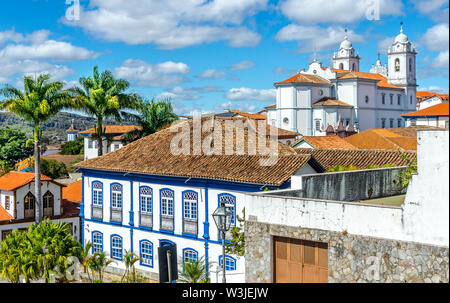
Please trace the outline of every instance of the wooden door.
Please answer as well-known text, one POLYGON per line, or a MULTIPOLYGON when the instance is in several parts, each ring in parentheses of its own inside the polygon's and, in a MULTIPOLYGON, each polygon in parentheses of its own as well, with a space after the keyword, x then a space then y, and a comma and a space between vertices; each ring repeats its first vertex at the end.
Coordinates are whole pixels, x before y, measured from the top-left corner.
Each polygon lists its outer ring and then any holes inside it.
POLYGON ((274 279, 275 283, 328 283, 328 245, 324 243, 294 239, 275 237, 274 240, 274 279))

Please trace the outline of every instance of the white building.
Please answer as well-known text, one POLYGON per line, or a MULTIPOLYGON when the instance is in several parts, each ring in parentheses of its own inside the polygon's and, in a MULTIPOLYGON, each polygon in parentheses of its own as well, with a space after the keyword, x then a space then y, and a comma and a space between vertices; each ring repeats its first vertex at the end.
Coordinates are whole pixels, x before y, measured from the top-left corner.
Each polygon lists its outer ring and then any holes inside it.
POLYGON ((413 126, 426 126, 444 128, 449 128, 449 103, 438 103, 438 104, 410 113, 402 115, 406 122, 406 127, 413 126))
POLYGON ((372 69, 370 73, 359 71, 360 59, 352 44, 346 35, 337 52, 333 57, 333 68, 323 67, 321 63, 315 60, 310 64, 307 70, 302 69, 294 76, 283 81, 275 83, 276 93, 276 107, 267 107, 267 116, 269 124, 307 136, 325 136, 328 125, 336 128, 341 120, 346 128, 351 125, 356 129, 363 130, 371 128, 386 128, 403 127, 402 114, 416 110, 416 52, 411 43, 403 32, 403 28, 388 51, 388 67, 383 67, 380 60, 372 69))
POLYGON ((436 94, 436 95, 424 98, 421 98, 419 102, 418 100, 417 110, 421 110, 438 104, 443 103, 448 103, 449 101, 449 95, 447 94, 436 94))
MULTIPOLYGON (((123 147, 124 145, 122 141, 123 135, 127 133, 141 128, 135 125, 104 125, 104 136, 102 145, 103 149, 103 155, 104 155, 110 152, 115 151, 123 147)), ((98 157, 98 143, 97 139, 92 136, 96 133, 95 128, 90 129, 78 133, 84 137, 84 160, 92 159, 98 157)))
MULTIPOLYGON (((217 281, 215 272, 222 259, 222 248, 218 230, 213 221, 212 214, 220 204, 234 208, 233 224, 238 225, 237 215, 242 217, 244 193, 268 189, 289 188, 291 175, 315 173, 322 170, 306 155, 299 156, 293 149, 275 141, 279 154, 277 162, 271 166, 261 166, 260 161, 264 156, 236 155, 206 155, 201 151, 195 156, 197 146, 188 149, 189 154, 175 155, 171 152, 171 141, 186 138, 189 142, 190 135, 182 135, 166 129, 129 144, 121 149, 98 158, 85 161, 76 165, 83 172, 83 196, 80 210, 83 228, 83 244, 90 240, 94 245, 92 251, 104 251, 118 262, 113 268, 118 273, 125 268, 121 261, 126 249, 140 256, 141 260, 137 265, 137 269, 153 279, 158 279, 159 268, 158 261, 158 247, 174 243, 177 245, 178 265, 187 260, 205 257, 209 270, 209 277, 213 283, 217 281)), ((244 258, 228 254, 226 258, 227 282, 244 282, 244 258)), ((235 139, 248 149, 257 145, 246 127, 244 139, 235 139)), ((192 119, 178 123, 179 127, 187 126, 188 131, 192 132, 192 119)), ((224 120, 218 119, 213 129, 225 130, 224 120)), ((203 132, 199 139, 200 145, 211 132, 203 132)))
MULTIPOLYGON (((35 213, 36 201, 34 193, 34 173, 21 172, 11 171, 0 178, 0 228, 1 236, 0 240, 4 239, 9 233, 16 229, 23 230, 29 225, 35 223, 35 213)), ((41 189, 42 193, 42 207, 41 212, 44 218, 48 218, 55 222, 66 222, 72 225, 72 233, 76 240, 80 241, 80 219, 78 215, 73 213, 69 214, 65 212, 62 197, 62 188, 66 186, 61 184, 44 175, 41 176, 42 185, 41 189)))

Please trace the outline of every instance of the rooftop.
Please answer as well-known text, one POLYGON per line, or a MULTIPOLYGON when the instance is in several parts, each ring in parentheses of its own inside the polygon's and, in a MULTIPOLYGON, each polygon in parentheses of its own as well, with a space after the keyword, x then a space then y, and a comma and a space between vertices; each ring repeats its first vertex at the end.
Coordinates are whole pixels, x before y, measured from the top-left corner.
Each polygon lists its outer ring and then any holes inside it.
POLYGON ((301 138, 295 141, 291 146, 295 148, 295 146, 302 142, 306 141, 307 142, 315 148, 324 148, 347 149, 356 149, 356 147, 349 143, 345 140, 335 135, 331 136, 304 136, 301 138))
MULTIPOLYGON (((113 134, 124 134, 131 131, 138 129, 141 129, 141 127, 137 125, 102 125, 105 129, 105 133, 106 135, 113 134)), ((87 130, 79 132, 79 134, 91 134, 95 133, 95 128, 92 128, 87 130)))
MULTIPOLYGON (((12 171, 0 177, 0 190, 3 190, 12 191, 27 184, 31 182, 34 182, 35 175, 34 173, 22 172, 12 171)), ((41 175, 41 181, 54 181, 50 177, 43 175, 41 175)))
POLYGON ((331 84, 331 82, 319 76, 306 74, 299 73, 285 80, 275 83, 275 85, 281 84, 292 83, 302 83, 323 84, 331 84))
POLYGON ((82 180, 79 180, 67 186, 62 189, 62 197, 63 201, 65 201, 78 204, 81 203, 82 197, 82 180))
POLYGON ((12 220, 14 219, 0 204, 0 221, 12 220))
POLYGON ((420 110, 410 113, 401 115, 403 117, 432 117, 445 116, 449 116, 449 103, 441 103, 436 105, 420 110))
POLYGON ((324 106, 327 107, 346 107, 353 108, 354 106, 347 103, 343 101, 339 100, 329 97, 325 97, 311 105, 314 107, 324 106))
POLYGON ((374 128, 355 134, 344 139, 347 142, 359 149, 391 150, 397 150, 400 148, 406 150, 417 150, 417 128, 394 128, 386 129, 374 128))
POLYGON ((358 79, 377 80, 379 81, 377 85, 379 87, 386 88, 399 89, 403 89, 402 87, 396 86, 388 83, 388 82, 387 78, 379 74, 353 71, 334 69, 332 70, 337 73, 337 79, 358 79))

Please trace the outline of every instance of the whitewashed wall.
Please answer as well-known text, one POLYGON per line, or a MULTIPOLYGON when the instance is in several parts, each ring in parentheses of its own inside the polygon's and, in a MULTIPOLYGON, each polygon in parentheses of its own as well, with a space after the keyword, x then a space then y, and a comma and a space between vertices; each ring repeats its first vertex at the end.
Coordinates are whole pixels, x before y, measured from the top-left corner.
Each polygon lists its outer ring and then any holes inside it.
POLYGON ((15 205, 14 196, 14 192, 1 190, 0 193, 0 204, 13 218, 14 216, 15 205), (9 210, 6 209, 5 204, 6 197, 9 197, 10 205, 10 206, 9 210))
MULTIPOLYGON (((43 197, 48 190, 53 194, 54 198, 54 216, 58 216, 61 215, 61 191, 62 187, 52 182, 46 181, 42 181, 41 193, 43 197)), ((34 182, 31 182, 24 186, 23 186, 16 190, 17 208, 17 219, 24 219, 24 199, 26 195, 30 192, 34 195, 35 191, 34 190, 34 182)))

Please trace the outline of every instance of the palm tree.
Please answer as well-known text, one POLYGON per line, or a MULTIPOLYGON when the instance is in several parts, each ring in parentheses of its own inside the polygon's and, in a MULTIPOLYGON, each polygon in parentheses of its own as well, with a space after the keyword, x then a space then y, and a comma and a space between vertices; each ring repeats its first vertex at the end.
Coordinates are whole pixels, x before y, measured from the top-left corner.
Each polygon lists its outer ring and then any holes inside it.
POLYGON ((182 270, 179 271, 179 279, 181 282, 188 283, 203 283, 207 282, 206 277, 206 267, 203 256, 200 260, 193 260, 185 261, 182 265, 182 270))
POLYGON ((27 122, 32 123, 34 127, 33 140, 34 138, 35 180, 36 213, 35 220, 38 225, 42 219, 41 203, 42 199, 41 194, 40 153, 40 140, 42 135, 40 131, 40 123, 44 122, 55 115, 63 109, 73 108, 74 104, 67 92, 63 91, 63 84, 60 82, 49 82, 51 76, 46 74, 40 75, 37 79, 27 76, 24 77, 24 92, 8 85, 0 90, 0 95, 6 96, 4 100, 0 102, 0 109, 8 111, 13 113, 20 117, 24 118, 27 122))
POLYGON ((136 270, 134 266, 134 264, 140 260, 139 256, 132 252, 125 251, 125 255, 124 256, 123 261, 126 267, 124 274, 121 279, 121 282, 135 283, 139 281, 141 279, 140 278, 136 272, 136 270))
POLYGON ((98 156, 103 155, 103 138, 106 131, 103 125, 104 119, 115 118, 118 122, 122 121, 122 116, 125 110, 134 109, 138 107, 140 98, 138 94, 134 93, 124 93, 130 86, 128 81, 121 79, 115 79, 111 71, 107 70, 100 74, 96 65, 93 71, 93 77, 83 77, 79 79, 80 87, 75 87, 68 90, 74 99, 77 105, 77 109, 97 119, 97 124, 95 128, 95 134, 93 137, 98 143, 98 156))
POLYGON ((128 143, 154 133, 160 130, 166 126, 178 120, 178 116, 173 111, 172 105, 169 100, 156 101, 152 100, 150 101, 140 102, 139 106, 136 109, 138 113, 134 114, 126 113, 124 116, 130 121, 135 121, 141 128, 129 132, 124 135, 122 140, 124 143, 128 143))
POLYGON ((85 245, 85 247, 81 249, 80 253, 79 254, 80 258, 80 262, 83 267, 84 273, 88 274, 88 278, 91 282, 91 278, 89 274, 89 263, 92 257, 90 254, 90 249, 91 249, 93 245, 89 240, 85 245))
POLYGON ((98 274, 98 280, 100 283, 103 282, 103 277, 105 268, 109 265, 114 262, 115 264, 115 261, 111 259, 108 259, 104 251, 100 253, 96 252, 92 255, 89 265, 90 269, 98 274))

